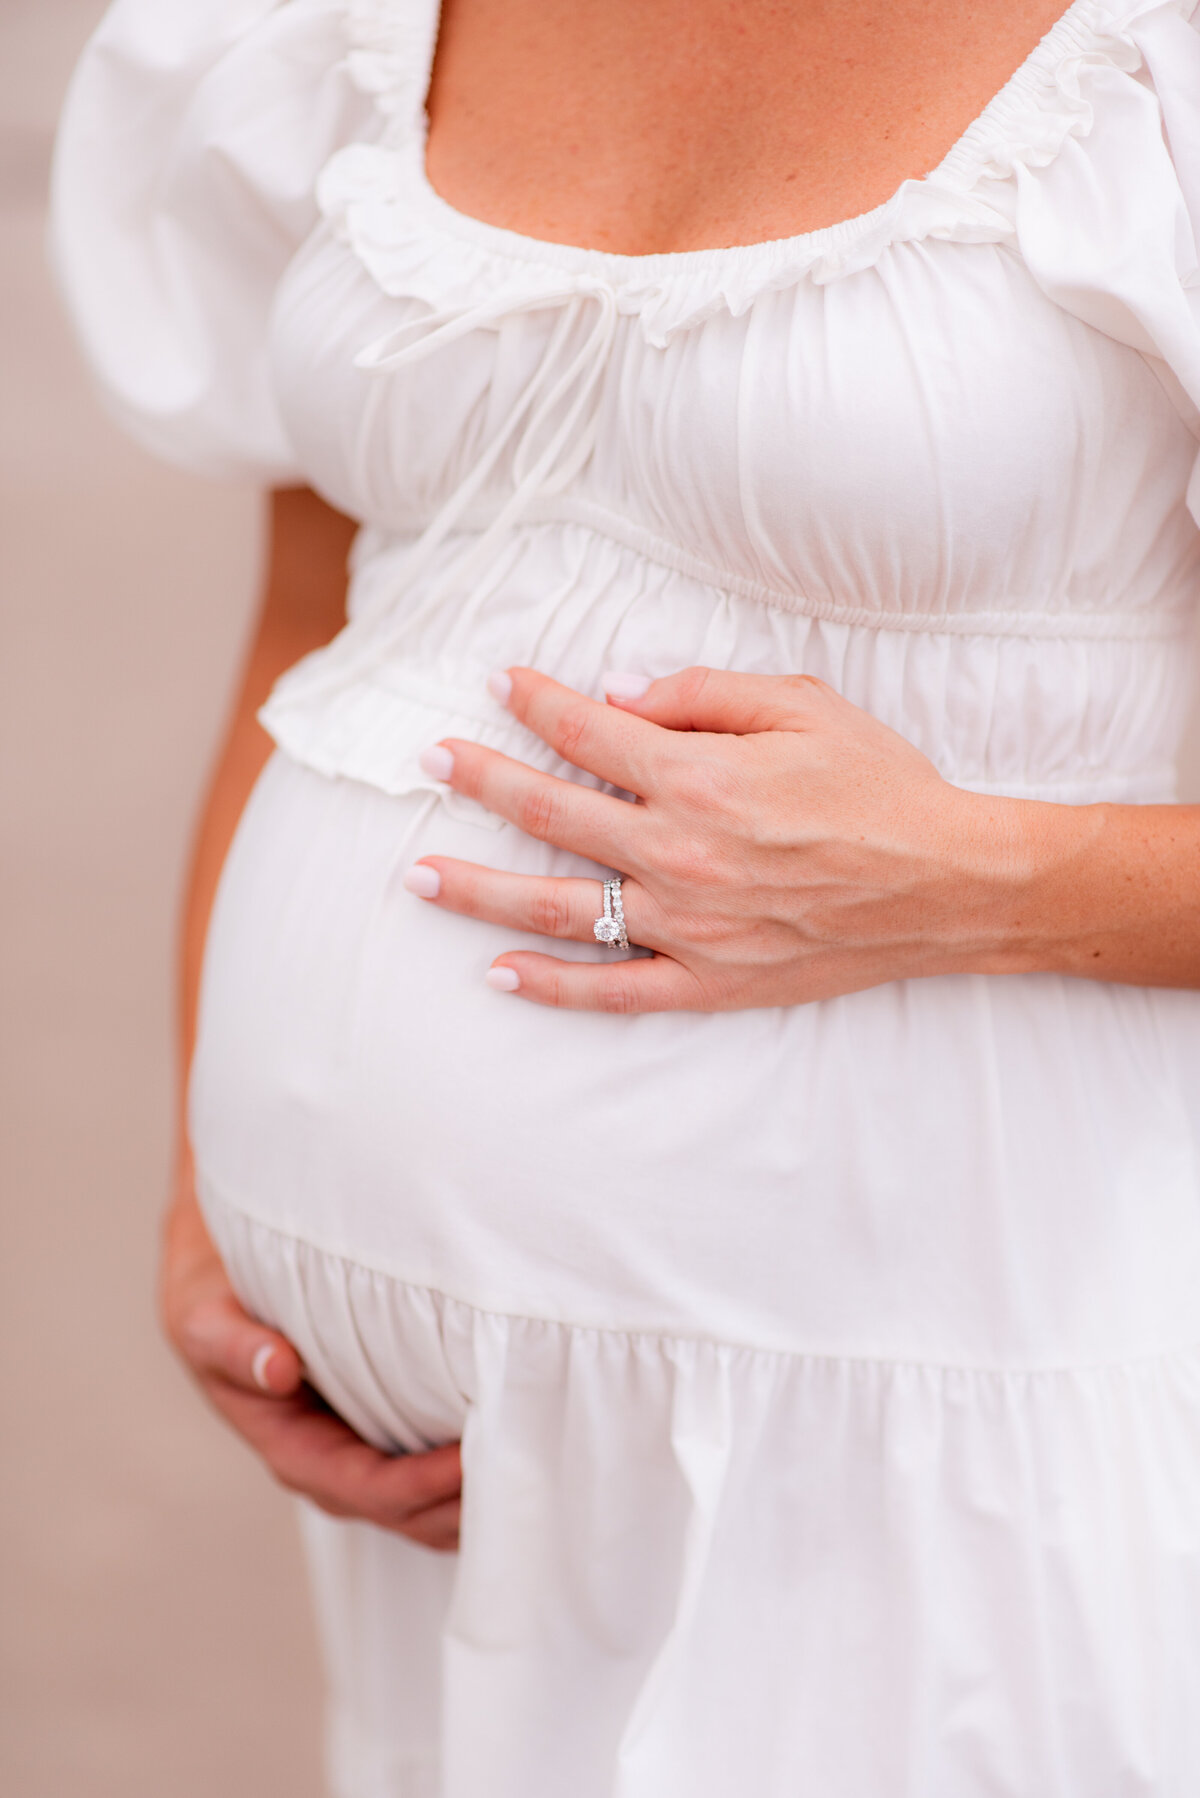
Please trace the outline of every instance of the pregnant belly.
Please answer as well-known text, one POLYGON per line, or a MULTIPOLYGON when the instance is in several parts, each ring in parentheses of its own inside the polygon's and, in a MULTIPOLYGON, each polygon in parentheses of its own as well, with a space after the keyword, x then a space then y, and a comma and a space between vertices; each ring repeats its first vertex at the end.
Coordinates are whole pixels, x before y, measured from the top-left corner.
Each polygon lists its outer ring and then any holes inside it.
MULTIPOLYGON (((624 1018, 553 1012, 489 990, 483 973, 502 949, 546 944, 441 912, 408 894, 400 879, 413 860, 430 852, 553 874, 595 870, 512 829, 480 829, 426 793, 397 799, 351 781, 325 779, 276 754, 251 799, 224 872, 208 942, 191 1100, 192 1134, 203 1186, 225 1205, 328 1252, 489 1310, 606 1329, 699 1335, 757 1347, 979 1366, 1040 1367, 1109 1361, 1176 1348, 1198 1339, 1200 998, 1042 976, 905 981, 813 1006, 723 1014, 624 1018)), ((555 951, 589 957, 603 952, 581 943, 555 951)))

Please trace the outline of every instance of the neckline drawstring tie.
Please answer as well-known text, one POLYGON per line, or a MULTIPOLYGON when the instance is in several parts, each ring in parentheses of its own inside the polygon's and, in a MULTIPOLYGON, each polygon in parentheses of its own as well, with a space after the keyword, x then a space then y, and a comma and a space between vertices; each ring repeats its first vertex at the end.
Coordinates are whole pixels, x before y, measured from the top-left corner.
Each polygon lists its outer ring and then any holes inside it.
POLYGON ((609 282, 576 274, 559 288, 521 301, 495 294, 469 307, 440 310, 404 323, 361 350, 354 365, 382 376, 447 350, 466 335, 520 314, 559 307, 559 314, 542 357, 509 413, 459 485, 424 528, 401 565, 398 578, 406 591, 427 570, 442 545, 477 497, 514 439, 512 491, 484 530, 447 565, 418 608, 407 609, 401 599, 393 625, 357 644, 351 624, 342 657, 332 646, 323 653, 323 678, 315 678, 310 693, 339 685, 378 663, 400 636, 429 615, 451 587, 479 574, 502 539, 534 500, 560 493, 577 477, 593 453, 598 434, 601 387, 615 337, 619 313, 616 293, 609 282), (596 314, 582 342, 576 344, 579 323, 591 306, 596 314))

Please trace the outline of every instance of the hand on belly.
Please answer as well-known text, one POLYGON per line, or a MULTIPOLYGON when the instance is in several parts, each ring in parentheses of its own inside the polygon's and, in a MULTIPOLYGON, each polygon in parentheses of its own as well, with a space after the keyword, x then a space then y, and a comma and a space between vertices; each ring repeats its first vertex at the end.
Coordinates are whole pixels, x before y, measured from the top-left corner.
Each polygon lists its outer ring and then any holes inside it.
MULTIPOLYGON (((427 771, 532 835, 621 871, 627 936, 653 955, 595 965, 519 950, 498 957, 487 975, 491 985, 547 1005, 618 1012, 736 1009, 797 1004, 912 976, 1021 968, 1016 928, 1031 864, 1032 814, 1072 810, 977 795, 947 783, 921 751, 812 677, 738 675, 698 668, 651 684, 626 676, 611 679, 607 707, 526 668, 491 676, 492 692, 566 760, 638 798, 636 804, 539 771, 479 744, 448 738, 422 758, 427 771)), ((432 855, 411 868, 406 882, 417 895, 454 912, 549 937, 591 941, 603 894, 595 880, 529 877, 432 855)))

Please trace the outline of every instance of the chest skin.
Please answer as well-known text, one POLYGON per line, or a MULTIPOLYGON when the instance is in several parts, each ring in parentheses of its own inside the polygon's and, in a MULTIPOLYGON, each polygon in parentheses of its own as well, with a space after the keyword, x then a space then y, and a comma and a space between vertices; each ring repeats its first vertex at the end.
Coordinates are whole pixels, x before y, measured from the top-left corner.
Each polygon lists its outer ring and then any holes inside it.
POLYGON ((922 175, 936 164, 1066 9, 1060 0, 851 0, 607 0, 600 7, 575 0, 445 0, 429 97, 428 173, 435 190, 459 211, 528 236, 634 256, 715 247, 797 235, 881 205, 907 177, 922 175))

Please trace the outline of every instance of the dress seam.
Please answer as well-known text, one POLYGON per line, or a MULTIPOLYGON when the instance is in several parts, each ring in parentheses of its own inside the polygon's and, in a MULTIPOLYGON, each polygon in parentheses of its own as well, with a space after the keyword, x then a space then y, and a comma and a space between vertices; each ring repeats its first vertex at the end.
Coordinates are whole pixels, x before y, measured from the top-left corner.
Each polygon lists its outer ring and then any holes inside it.
MULTIPOLYGON (((1099 610, 1062 613, 1005 609, 974 612, 907 612, 848 606, 773 587, 750 576, 733 574, 597 502, 578 495, 534 498, 526 507, 516 529, 569 523, 632 551, 647 561, 700 583, 720 598, 737 597, 777 612, 878 632, 902 632, 988 638, 998 637, 1116 641, 1170 641, 1183 636, 1192 624, 1192 607, 1183 605, 1133 612, 1099 610)), ((464 535, 481 534, 492 520, 490 515, 468 510, 458 522, 457 530, 464 535)))
POLYGON ((857 1369, 877 1368, 940 1375, 958 1375, 1004 1382, 1051 1380, 1073 1375, 1142 1372, 1158 1364, 1200 1356, 1200 1340, 1110 1360, 1003 1366, 980 1362, 957 1362, 928 1357, 776 1347, 695 1332, 574 1322, 529 1311, 482 1304, 424 1280, 411 1280, 387 1268, 290 1230, 227 1198, 217 1182, 198 1168, 196 1178, 205 1195, 238 1220, 280 1239, 339 1263, 342 1267, 387 1280, 409 1292, 464 1309, 479 1317, 565 1330, 577 1337, 598 1336, 662 1347, 677 1345, 705 1346, 756 1359, 842 1366, 857 1369))

